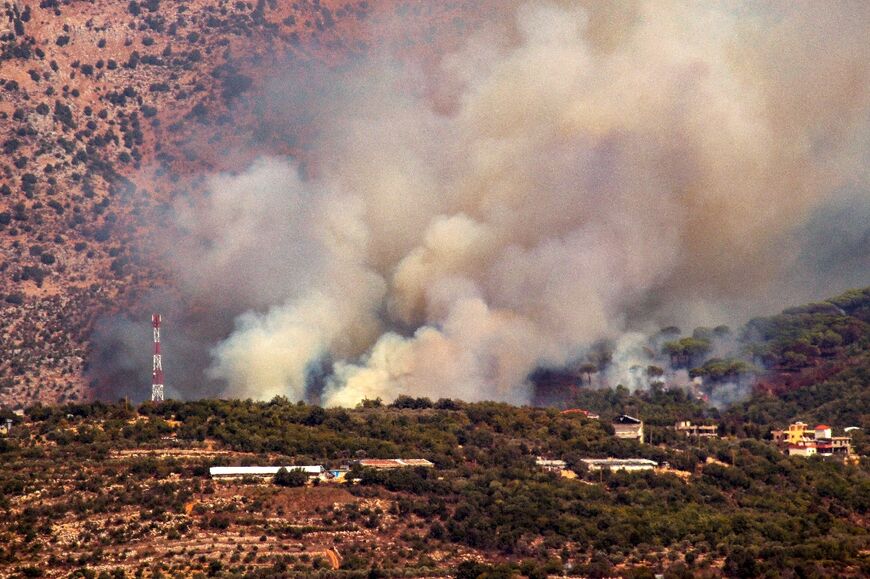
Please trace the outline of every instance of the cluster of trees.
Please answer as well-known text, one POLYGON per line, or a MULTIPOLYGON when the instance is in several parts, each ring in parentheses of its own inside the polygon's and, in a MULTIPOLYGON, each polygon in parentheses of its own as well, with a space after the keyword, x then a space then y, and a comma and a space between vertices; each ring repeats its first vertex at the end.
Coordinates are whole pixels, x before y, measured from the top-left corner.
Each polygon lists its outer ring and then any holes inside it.
POLYGON ((852 364, 838 371, 826 379, 818 382, 812 381, 808 384, 773 395, 763 391, 756 392, 749 398, 734 405, 724 413, 724 418, 729 425, 758 424, 764 432, 774 428, 779 428, 798 419, 813 424, 824 423, 841 427, 858 426, 859 430, 852 433, 857 442, 856 449, 860 454, 870 450, 863 442, 863 434, 870 431, 870 391, 867 387, 870 382, 870 352, 866 352, 854 359, 852 364))
MULTIPOLYGON (((103 465, 111 449, 161 445, 167 435, 191 445, 209 439, 228 449, 271 455, 272 464, 319 463, 338 466, 365 457, 422 457, 434 461, 436 469, 371 470, 355 466, 350 476, 362 482, 350 490, 358 496, 394 499, 399 516, 425 526, 427 542, 472 546, 515 562, 498 566, 464 565, 460 576, 504 576, 521 571, 521 560, 537 561, 529 576, 572 560, 586 576, 608 576, 620 565, 647 570, 650 563, 689 575, 724 559, 725 574, 750 577, 789 570, 805 576, 869 572, 860 554, 870 546, 870 534, 860 523, 870 510, 870 465, 787 457, 768 441, 770 431, 796 419, 868 428, 870 354, 867 350, 867 292, 862 290, 824 306, 796 309, 752 326, 769 330, 764 342, 782 344, 811 335, 822 319, 841 320, 830 327, 858 329, 858 333, 838 347, 848 349, 850 362, 825 379, 774 395, 761 392, 721 413, 683 391, 655 384, 647 390, 581 389, 570 404, 602 414, 601 422, 551 409, 401 396, 390 404, 368 399, 355 409, 327 409, 278 397, 268 402, 230 400, 170 401, 133 408, 124 402, 34 406, 26 410, 30 424, 13 429, 50 442, 51 446, 32 445, 15 434, 0 445, 2 508, 7 508, 11 499, 47 486, 47 464, 58 464, 66 477, 82 464, 103 465), (682 475, 656 473, 587 473, 582 457, 648 458, 683 471, 682 475), (656 445, 614 438, 608 419, 622 413, 643 417, 656 445), (722 434, 738 434, 740 439, 687 440, 670 428, 677 420, 718 420, 722 434), (535 468, 534 456, 562 458, 586 483, 562 478, 535 468)), ((74 481, 89 499, 57 503, 19 519, 12 532, 30 542, 40 537, 40 520, 67 512, 100 513, 127 504, 146 505, 145 519, 180 511, 206 475, 206 466, 145 456, 105 470, 105 482, 84 478, 74 481), (102 494, 95 491, 113 480, 124 489, 102 494), (160 498, 149 498, 148 487, 161 484, 160 498), (170 473, 182 473, 181 482, 166 480, 170 473)), ((696 374, 721 380, 747 371, 745 359, 707 360, 696 374)), ((378 529, 384 518, 377 512, 356 513, 328 514, 329 521, 378 529)), ((304 485, 305 473, 280 471, 273 482, 280 486, 304 485)), ((230 518, 218 514, 202 523, 211 529, 234 524, 230 518)), ((719 339, 725 330, 699 331, 693 340, 719 339)), ((859 434, 855 442, 860 453, 868 449, 859 434)), ((411 545, 423 539, 408 535, 411 545)))
POLYGON ((745 325, 742 337, 746 352, 765 366, 792 369, 798 369, 817 364, 821 358, 828 358, 840 352, 849 353, 866 349, 870 341, 870 287, 850 291, 824 302, 784 310, 781 315, 753 319, 745 325))
POLYGON ((274 483, 279 486, 290 487, 299 487, 304 486, 309 476, 303 471, 296 469, 287 470, 286 468, 282 467, 278 471, 274 477, 274 483))
POLYGON ((712 343, 708 338, 696 337, 692 336, 683 338, 665 343, 662 348, 664 352, 670 356, 670 362, 672 367, 677 368, 689 368, 700 362, 712 349, 712 343))
POLYGON ((719 418, 720 414, 718 410, 709 406, 702 400, 695 398, 685 390, 680 388, 667 388, 661 384, 654 383, 649 389, 632 392, 620 385, 615 388, 583 389, 568 401, 569 405, 594 411, 600 414, 605 422, 618 415, 623 414, 640 417, 649 425, 669 427, 679 420, 687 420, 700 421, 719 418))
MULTIPOLYGON (((786 309, 779 315, 753 319, 738 332, 734 332, 727 326, 697 327, 686 337, 679 327, 670 326, 649 337, 647 349, 648 363, 631 368, 641 385, 650 385, 662 379, 664 368, 688 370, 691 378, 701 377, 711 389, 724 382, 747 382, 769 370, 794 372, 809 367, 817 367, 830 360, 855 355, 865 350, 870 342, 870 288, 852 290, 824 302, 786 309), (719 357, 710 358, 715 351, 719 357)), ((568 370, 539 370, 530 377, 535 384, 558 383, 564 373, 576 383, 592 384, 592 375, 604 371, 612 362, 615 344, 602 340, 592 346, 584 359, 568 370)))
POLYGON ((716 382, 738 379, 743 375, 754 374, 760 372, 757 368, 747 361, 737 358, 712 358, 699 367, 691 369, 689 373, 690 377, 694 378, 699 376, 711 381, 716 382))
POLYGON ((462 473, 461 477, 434 476, 424 469, 385 473, 363 473, 363 486, 353 490, 363 493, 367 484, 381 485, 388 490, 421 499, 400 501, 400 514, 430 521, 430 540, 442 540, 517 557, 534 557, 541 561, 558 554, 565 558, 583 551, 596 556, 596 567, 608 572, 586 571, 596 576, 607 576, 615 564, 637 562, 654 551, 683 553, 683 567, 697 570, 697 561, 725 558, 728 575, 752 577, 788 569, 827 574, 857 566, 869 533, 842 515, 866 513, 870 503, 870 483, 866 469, 788 458, 764 443, 748 441, 735 445, 713 441, 707 450, 726 463, 703 466, 689 483, 669 474, 602 474, 601 484, 580 484, 532 469, 519 457, 500 456, 501 464, 462 473))
MULTIPOLYGON (((641 561, 693 573, 723 558, 729 575, 752 576, 789 568, 805 573, 837 574, 860 565, 860 552, 870 545, 868 531, 856 523, 870 510, 870 473, 866 464, 849 465, 786 457, 765 440, 709 440, 700 444, 674 435, 666 447, 614 439, 607 423, 551 410, 492 403, 430 402, 407 398, 396 404, 344 409, 326 409, 277 398, 269 402, 214 400, 144 404, 136 410, 125 404, 92 403, 27 409, 31 431, 54 442, 57 446, 30 449, 14 440, 0 450, 0 461, 17 467, 0 471, 0 488, 7 499, 45 486, 39 465, 49 461, 71 471, 76 463, 102 464, 110 447, 153 445, 168 433, 190 441, 212 437, 229 449, 286 454, 275 461, 351 462, 358 457, 422 456, 434 461, 438 467, 381 471, 354 467, 350 477, 362 480, 350 490, 361 497, 380 496, 396 500, 399 516, 426 525, 428 542, 466 545, 518 561, 537 560, 531 574, 574 560, 587 576, 606 576, 621 564, 642 569, 641 561), (647 457, 692 474, 687 481, 670 474, 585 473, 580 458, 588 456, 647 457), (592 485, 542 472, 534 466, 535 455, 561 457, 592 485)), ((206 473, 205 467, 144 456, 109 474, 125 488, 34 514, 33 525, 21 527, 21 533, 39 537, 39 520, 59 509, 97 513, 137 501, 146 507, 146 518, 180 511, 206 473), (180 481, 166 480, 170 472, 183 473, 180 481), (146 490, 154 484, 162 485, 159 494, 146 490)), ((705 419, 719 415, 679 391, 660 389, 633 394, 622 388, 583 392, 582 405, 613 414, 626 411, 644 416, 650 427, 664 432, 677 418, 705 419)), ((380 514, 328 515, 344 525, 360 524, 375 530, 383 523, 380 514)), ((514 562, 505 566, 463 566, 463 577, 523 572, 514 562)), ((280 471, 273 482, 284 487, 304 484, 305 473, 280 471)), ((234 524, 217 513, 203 525, 234 524)), ((83 489, 111 486, 92 479, 80 481, 83 489)))

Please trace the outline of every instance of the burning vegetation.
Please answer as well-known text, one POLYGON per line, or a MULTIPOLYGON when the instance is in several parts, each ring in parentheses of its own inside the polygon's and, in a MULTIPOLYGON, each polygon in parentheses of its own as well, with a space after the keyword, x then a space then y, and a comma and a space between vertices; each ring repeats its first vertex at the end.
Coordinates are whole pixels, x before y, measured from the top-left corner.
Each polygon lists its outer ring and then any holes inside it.
POLYGON ((0 576, 150 577, 611 576, 868 576, 870 322, 866 153, 870 148, 870 3, 728 3, 469 0, 436 3, 387 0, 129 1, 24 0, 3 4, 0 61, 0 576), (164 314, 166 332, 156 348, 147 322, 154 310, 164 314))
MULTIPOLYGON (((608 384, 635 388, 660 379, 688 385, 697 377, 717 386, 713 402, 722 406, 746 396, 759 361, 729 347, 743 338, 724 327, 804 298, 817 299, 841 283, 803 257, 808 222, 819 228, 828 207, 848 203, 859 176, 851 160, 866 149, 867 135, 860 123, 867 111, 866 68, 863 27, 808 6, 761 10, 744 20, 725 7, 698 4, 665 7, 652 2, 605 10, 601 4, 509 3, 476 20, 459 41, 445 31, 424 56, 375 49, 337 69, 300 70, 299 62, 274 63, 268 78, 256 77, 253 67, 218 67, 217 78, 253 78, 246 92, 231 101, 227 123, 242 132, 254 128, 244 109, 255 104, 259 123, 270 123, 272 137, 307 126, 304 151, 291 153, 258 141, 177 187, 165 214, 162 253, 173 292, 146 294, 127 315, 105 319, 94 339, 98 349, 118 352, 94 368, 96 381, 113 395, 124 389, 140 311, 158 302, 175 324, 179 357, 166 363, 177 371, 175 397, 218 395, 269 399, 276 396, 351 407, 364 398, 395 399, 399 394, 529 403, 536 395, 530 376, 538 369, 595 363, 608 384), (671 324, 699 328, 690 335, 645 336, 671 324), (825 154, 801 144, 829 134, 825 154), (820 50, 804 38, 830 28, 820 50), (829 79, 822 87, 796 82, 808 74, 829 79), (784 58, 785 53, 809 65, 810 71, 784 58), (610 363, 586 355, 612 355, 610 363)), ((388 18, 372 18, 372 28, 389 40, 415 11, 398 10, 388 18)), ((866 284, 857 247, 836 252, 850 281, 866 284)), ((789 364, 800 364, 813 347, 834 348, 826 342, 789 354, 789 364)))

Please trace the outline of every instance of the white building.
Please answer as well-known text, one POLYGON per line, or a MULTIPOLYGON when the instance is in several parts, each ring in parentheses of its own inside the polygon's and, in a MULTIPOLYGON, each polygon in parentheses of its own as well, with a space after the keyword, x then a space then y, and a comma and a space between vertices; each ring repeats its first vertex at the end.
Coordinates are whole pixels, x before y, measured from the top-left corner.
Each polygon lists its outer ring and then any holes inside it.
POLYGON ((795 444, 789 444, 787 448, 787 454, 790 456, 801 456, 806 457, 816 455, 818 451, 816 442, 812 441, 793 443, 795 444))
POLYGON ((363 467, 377 469, 389 469, 415 467, 434 468, 434 463, 426 459, 414 458, 410 458, 402 459, 397 458, 393 459, 362 459, 358 461, 358 464, 363 467))
POLYGON ((560 472, 567 469, 567 463, 563 460, 555 460, 545 459, 542 457, 536 457, 536 466, 548 472, 560 472))
POLYGON ((816 440, 824 439, 828 439, 832 438, 832 429, 829 425, 819 424, 814 429, 814 435, 816 440))
POLYGON ((677 432, 685 434, 687 437, 706 438, 718 437, 718 427, 715 425, 708 425, 694 424, 690 421, 680 421, 675 424, 675 428, 677 432))
POLYGON ((261 478, 274 477, 281 468, 285 468, 288 471, 303 471, 311 477, 319 476, 325 472, 325 468, 321 465, 315 465, 313 466, 222 466, 210 467, 209 473, 212 478, 228 478, 259 477, 261 478))
POLYGON ((647 459, 616 459, 614 458, 600 459, 587 458, 589 459, 580 459, 590 471, 598 471, 602 470, 634 472, 641 471, 652 470, 658 466, 657 462, 647 459))

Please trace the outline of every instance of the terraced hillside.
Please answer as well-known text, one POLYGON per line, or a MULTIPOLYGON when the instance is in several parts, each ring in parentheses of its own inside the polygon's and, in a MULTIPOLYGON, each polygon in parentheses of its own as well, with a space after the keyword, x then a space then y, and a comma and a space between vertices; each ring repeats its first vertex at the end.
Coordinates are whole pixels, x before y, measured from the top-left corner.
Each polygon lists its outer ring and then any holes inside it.
MULTIPOLYGON (((868 574, 868 460, 840 460, 787 456, 769 438, 771 429, 787 422, 756 423, 752 411, 727 418, 726 431, 738 418, 742 424, 736 435, 695 440, 673 430, 673 419, 708 420, 717 412, 673 391, 632 395, 623 389, 598 391, 602 420, 547 409, 405 397, 386 407, 375 400, 355 409, 325 409, 276 398, 269 402, 210 400, 130 407, 123 402, 32 407, 25 417, 13 416, 12 432, 0 440, 0 577, 190 577, 200 573, 221 577, 542 577, 565 574, 580 577, 758 577, 862 577, 868 574), (352 465, 343 482, 324 480, 304 486, 283 486, 275 480, 209 478, 209 465, 352 465), (615 438, 610 420, 625 408, 645 409, 653 444, 615 438), (660 466, 646 472, 591 472, 582 459, 609 457, 650 459, 660 466), (354 461, 361 458, 427 458, 435 467, 374 470, 354 461), (535 465, 537 456, 566 461, 564 472, 546 472, 535 465)), ((856 440, 856 453, 867 453, 866 439, 856 440)), ((824 420, 838 417, 819 409, 824 420)))

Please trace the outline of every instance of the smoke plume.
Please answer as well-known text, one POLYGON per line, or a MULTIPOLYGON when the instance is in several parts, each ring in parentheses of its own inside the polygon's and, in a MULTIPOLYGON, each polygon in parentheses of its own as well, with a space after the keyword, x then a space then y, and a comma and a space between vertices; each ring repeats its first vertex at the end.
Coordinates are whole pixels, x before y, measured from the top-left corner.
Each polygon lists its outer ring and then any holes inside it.
POLYGON ((400 394, 529 402, 528 374, 538 365, 560 365, 575 358, 597 339, 621 340, 630 367, 634 331, 651 332, 667 324, 718 324, 809 297, 805 289, 784 282, 801 263, 795 233, 819 215, 843 185, 862 192, 867 203, 868 93, 870 10, 865 2, 814 3, 656 2, 618 3, 529 2, 508 4, 431 70, 377 54, 342 76, 335 91, 312 106, 318 135, 310 150, 317 169, 303 179, 293 159, 264 157, 242 172, 212 175, 206 198, 181 201, 175 209, 180 235, 173 253, 177 284, 188 300, 218 312, 239 313, 228 332, 214 337, 208 376, 225 384, 224 395, 261 398, 283 395, 295 400, 310 396, 311 371, 328 361, 332 369, 318 395, 326 405, 352 405, 365 397, 391 399, 400 394))

